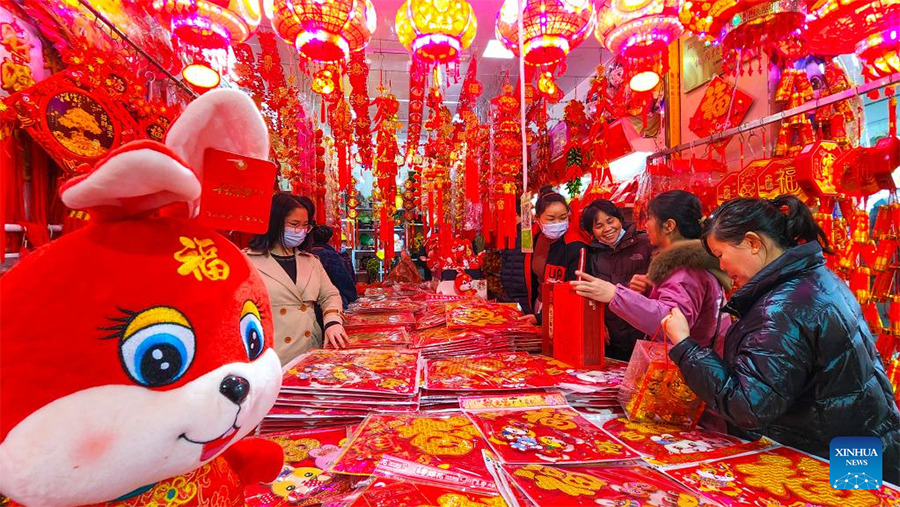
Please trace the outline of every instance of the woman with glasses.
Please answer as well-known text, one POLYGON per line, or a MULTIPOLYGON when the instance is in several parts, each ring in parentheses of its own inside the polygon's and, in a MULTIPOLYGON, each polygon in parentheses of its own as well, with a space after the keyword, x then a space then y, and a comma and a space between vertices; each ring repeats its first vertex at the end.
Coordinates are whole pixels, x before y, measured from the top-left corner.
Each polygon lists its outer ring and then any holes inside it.
POLYGON ((273 196, 267 233, 254 237, 247 252, 250 261, 260 272, 268 290, 274 321, 274 347, 284 365, 301 354, 323 345, 323 332, 325 345, 336 348, 344 348, 347 343, 347 336, 342 324, 342 301, 340 293, 330 280, 320 261, 306 250, 311 241, 309 236, 316 208, 308 197, 280 193, 273 196), (315 308, 316 303, 322 308, 324 330, 316 321, 315 308))

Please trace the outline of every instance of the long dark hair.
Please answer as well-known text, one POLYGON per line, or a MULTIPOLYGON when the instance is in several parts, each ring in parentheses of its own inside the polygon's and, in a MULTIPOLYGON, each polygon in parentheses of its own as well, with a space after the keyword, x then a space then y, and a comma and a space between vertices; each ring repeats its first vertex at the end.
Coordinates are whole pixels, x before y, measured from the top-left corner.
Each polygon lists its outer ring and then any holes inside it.
MULTIPOLYGON (((268 228, 267 232, 256 236, 250 241, 249 246, 252 250, 263 252, 269 252, 274 245, 282 242, 285 220, 288 215, 296 209, 302 207, 307 210, 310 222, 312 225, 315 211, 315 206, 309 198, 304 196, 297 196, 287 193, 282 192, 272 195, 268 228)), ((311 240, 308 234, 306 240, 298 248, 302 250, 308 246, 311 240)))
POLYGON ((570 209, 564 197, 558 193, 552 190, 551 186, 545 186, 540 189, 540 195, 536 203, 535 209, 536 213, 536 217, 540 217, 551 203, 562 203, 566 208, 568 212, 570 209))
POLYGON ((582 211, 581 220, 581 226, 589 235, 593 236, 593 226, 600 211, 611 217, 618 219, 624 228, 626 223, 620 209, 612 201, 605 199, 596 199, 582 211))
POLYGON ((768 237, 780 247, 786 249, 808 242, 818 241, 825 252, 832 253, 827 237, 815 220, 808 207, 794 195, 782 195, 770 200, 755 198, 739 198, 728 201, 721 205, 704 225, 702 238, 704 246, 709 250, 705 240, 712 234, 717 240, 739 245, 749 231, 768 237))
POLYGON ((702 208, 699 198, 693 194, 682 190, 671 190, 660 194, 652 199, 649 204, 649 213, 655 217, 660 224, 670 219, 674 221, 681 236, 687 239, 697 239, 701 237, 701 228, 702 208))

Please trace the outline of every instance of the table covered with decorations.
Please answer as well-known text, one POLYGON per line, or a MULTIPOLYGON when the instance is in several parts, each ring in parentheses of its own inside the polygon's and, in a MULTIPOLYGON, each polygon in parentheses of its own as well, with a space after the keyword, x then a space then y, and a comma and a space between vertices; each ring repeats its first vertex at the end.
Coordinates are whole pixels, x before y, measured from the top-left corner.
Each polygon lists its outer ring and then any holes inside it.
POLYGON ((630 363, 608 359, 595 368, 575 368, 541 353, 541 329, 523 322, 516 307, 482 300, 436 295, 414 284, 401 284, 369 290, 347 313, 350 342, 346 349, 316 349, 285 366, 283 384, 276 404, 256 432, 281 445, 286 456, 282 471, 273 483, 248 486, 245 499, 249 506, 468 507, 601 505, 606 506, 900 506, 900 489, 884 482, 879 489, 835 489, 830 482, 828 461, 764 438, 753 442, 697 427, 695 417, 688 424, 670 425, 666 407, 654 407, 660 417, 625 409, 634 401, 622 396, 630 363))

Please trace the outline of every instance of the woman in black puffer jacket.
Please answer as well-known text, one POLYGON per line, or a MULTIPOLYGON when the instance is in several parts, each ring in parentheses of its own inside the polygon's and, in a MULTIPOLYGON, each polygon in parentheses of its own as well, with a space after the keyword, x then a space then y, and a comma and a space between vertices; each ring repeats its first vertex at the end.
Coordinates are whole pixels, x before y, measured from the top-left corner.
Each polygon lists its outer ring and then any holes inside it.
POLYGON ((874 436, 883 440, 883 479, 897 484, 900 479, 900 417, 890 384, 859 305, 845 283, 824 266, 823 247, 828 248, 827 241, 806 206, 793 196, 782 196, 774 200, 738 199, 723 204, 707 224, 703 240, 712 254, 720 259, 721 268, 741 285, 724 309, 739 319, 726 334, 724 360, 711 350, 699 347, 689 336, 687 324, 677 310, 663 320, 668 337, 675 343, 670 352, 692 390, 712 409, 728 419, 730 432, 746 437, 765 436, 782 443, 828 459, 831 439, 841 436, 874 436))

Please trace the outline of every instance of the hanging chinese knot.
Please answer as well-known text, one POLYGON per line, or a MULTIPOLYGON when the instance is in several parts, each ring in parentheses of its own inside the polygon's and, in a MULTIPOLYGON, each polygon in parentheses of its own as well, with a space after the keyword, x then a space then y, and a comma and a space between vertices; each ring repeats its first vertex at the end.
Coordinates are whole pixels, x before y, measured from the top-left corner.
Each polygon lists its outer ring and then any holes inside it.
MULTIPOLYGON (((369 101, 367 87, 369 68, 363 51, 352 53, 347 72, 352 89, 350 97, 350 103, 356 118, 353 123, 355 143, 360 160, 365 168, 372 168, 373 151, 371 134, 372 128, 369 113, 369 101)), ((349 181, 341 181, 341 188, 345 188, 349 181)))
POLYGON ((300 101, 300 94, 296 87, 287 83, 284 76, 281 59, 278 52, 276 36, 270 32, 262 31, 257 34, 259 45, 259 56, 255 57, 250 46, 246 43, 238 44, 234 49, 236 59, 235 70, 238 85, 248 90, 265 117, 269 132, 273 157, 281 163, 281 176, 290 181, 295 193, 305 194, 314 192, 314 138, 312 120, 305 111, 300 101))
POLYGON ((503 87, 502 94, 492 100, 493 148, 493 182, 494 206, 497 216, 497 248, 514 248, 516 237, 516 218, 515 203, 518 187, 521 183, 521 161, 522 143, 519 116, 519 99, 516 95, 512 86, 508 84, 503 87))
POLYGON ((454 137, 465 146, 465 159, 462 183, 458 188, 458 201, 462 210, 461 214, 463 219, 458 222, 464 224, 463 228, 467 230, 474 230, 480 222, 481 211, 479 182, 481 167, 481 152, 483 140, 478 118, 473 109, 478 97, 483 93, 483 87, 477 78, 477 59, 473 58, 469 64, 461 89, 457 114, 462 121, 456 124, 456 131, 454 137))
POLYGON ((433 89, 428 95, 426 102, 431 111, 429 118, 424 127, 431 132, 432 136, 425 145, 425 166, 422 173, 423 189, 423 198, 427 193, 427 222, 429 231, 433 232, 437 231, 439 235, 438 243, 441 257, 449 255, 452 238, 448 216, 450 209, 448 203, 450 199, 452 152, 454 128, 450 111, 443 103, 443 97, 438 89, 433 89))
POLYGON ((374 100, 377 110, 375 120, 377 149, 373 174, 375 184, 372 195, 373 209, 379 222, 379 235, 384 254, 385 266, 389 267, 394 257, 394 216, 397 211, 396 203, 397 193, 396 179, 398 166, 402 161, 397 144, 397 131, 400 127, 397 117, 400 105, 394 95, 390 94, 384 86, 379 86, 380 96, 374 100))
POLYGON ((405 156, 409 158, 418 151, 423 120, 425 100, 425 89, 428 70, 427 65, 416 59, 412 59, 410 73, 408 114, 407 131, 407 142, 405 150, 405 156))

